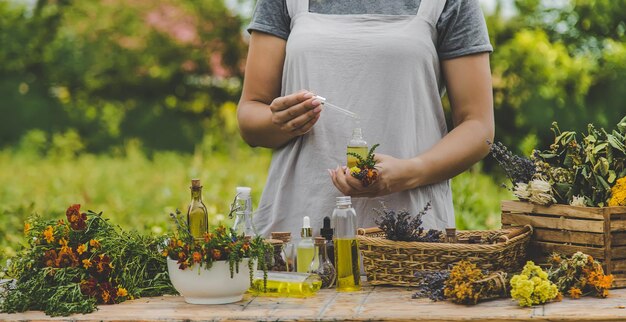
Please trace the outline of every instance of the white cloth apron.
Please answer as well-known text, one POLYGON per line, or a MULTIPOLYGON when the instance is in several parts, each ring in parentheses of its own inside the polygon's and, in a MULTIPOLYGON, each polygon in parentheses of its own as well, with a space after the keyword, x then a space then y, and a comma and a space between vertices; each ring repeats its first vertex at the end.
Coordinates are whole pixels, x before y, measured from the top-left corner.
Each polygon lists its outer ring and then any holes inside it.
MULTIPOLYGON (((346 15, 308 13, 308 0, 286 0, 291 20, 291 32, 287 42, 282 81, 283 96, 305 88, 326 98, 328 102, 348 109, 360 115, 360 125, 370 146, 380 142, 377 152, 404 159, 415 157, 437 143, 447 132, 441 97, 443 90, 440 66, 435 44, 437 37, 436 25, 446 0, 422 0, 416 15, 390 15, 368 14, 346 15)), ((331 216, 335 203, 335 197, 342 195, 333 185, 327 171, 346 164, 346 146, 355 125, 354 119, 328 108, 323 110, 318 122, 309 133, 291 141, 285 146, 274 151, 266 185, 254 219, 257 230, 266 236, 273 231, 290 231, 298 237, 303 216, 310 216, 314 234, 318 234, 324 216, 331 216)), ((382 199, 389 208, 409 210, 413 215, 430 200, 433 208, 423 219, 425 228, 443 229, 454 226, 455 221, 449 180, 434 184, 377 198, 353 198, 353 205, 357 213, 359 227, 375 227, 373 208, 379 208, 382 199)))

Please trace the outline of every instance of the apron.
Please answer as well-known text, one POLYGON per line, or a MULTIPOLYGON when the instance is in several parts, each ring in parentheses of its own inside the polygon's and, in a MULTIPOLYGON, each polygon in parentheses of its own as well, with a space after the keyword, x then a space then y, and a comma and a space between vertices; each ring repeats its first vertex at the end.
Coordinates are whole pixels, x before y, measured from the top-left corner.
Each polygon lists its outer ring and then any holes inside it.
MULTIPOLYGON (((416 15, 392 15, 370 14, 344 15, 308 13, 308 0, 285 0, 291 19, 291 32, 287 41, 282 81, 282 96, 305 88, 326 98, 328 102, 348 109, 358 114, 365 139, 370 146, 380 142, 377 152, 404 159, 415 157, 435 145, 447 132, 441 97, 444 89, 436 46, 437 32, 435 27, 446 0, 422 0, 416 15)), ((331 216, 335 205, 335 198, 342 195, 332 183, 327 171, 346 164, 346 147, 356 123, 353 119, 332 109, 324 108, 318 121, 310 132, 291 141, 283 147, 274 151, 266 184, 254 220, 259 233, 267 236, 274 231, 290 231, 295 236, 299 236, 303 216, 309 216, 316 236, 319 232, 324 216, 331 216)), ((372 209, 381 207, 382 200, 388 208, 399 210, 406 209, 413 215, 431 201, 432 208, 423 218, 425 228, 442 229, 455 226, 450 183, 446 181, 376 198, 353 198, 352 202, 357 214, 357 227, 373 227, 376 214, 372 209)))

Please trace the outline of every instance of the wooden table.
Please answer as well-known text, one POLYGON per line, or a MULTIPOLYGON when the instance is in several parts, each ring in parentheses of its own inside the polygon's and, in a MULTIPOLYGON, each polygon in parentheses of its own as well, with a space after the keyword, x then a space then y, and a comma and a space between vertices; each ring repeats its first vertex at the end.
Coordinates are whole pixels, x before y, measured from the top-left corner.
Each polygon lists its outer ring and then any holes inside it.
POLYGON ((626 320, 626 289, 612 290, 608 299, 586 298, 577 300, 565 299, 561 302, 527 308, 518 307, 511 299, 504 299, 482 303, 475 306, 456 305, 449 302, 433 302, 427 299, 411 300, 412 291, 404 288, 376 287, 364 287, 363 291, 352 293, 338 293, 333 290, 322 290, 314 297, 306 299, 256 297, 246 294, 243 301, 227 305, 191 305, 184 302, 183 298, 176 296, 168 296, 152 298, 144 298, 116 305, 100 306, 99 311, 85 315, 75 315, 64 318, 51 318, 40 312, 27 312, 19 314, 0 314, 0 320, 15 321, 67 320, 76 321, 116 321, 123 320, 146 321, 241 321, 245 320, 280 321, 322 321, 345 320, 360 321, 371 320, 406 321, 620 321, 626 320))

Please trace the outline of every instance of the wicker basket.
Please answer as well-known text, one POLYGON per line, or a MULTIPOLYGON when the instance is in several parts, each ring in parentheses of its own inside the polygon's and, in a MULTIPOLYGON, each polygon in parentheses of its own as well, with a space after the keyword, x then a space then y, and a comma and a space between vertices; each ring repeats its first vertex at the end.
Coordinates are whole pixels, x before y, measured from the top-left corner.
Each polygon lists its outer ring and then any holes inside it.
POLYGON ((417 271, 428 270, 444 270, 463 259, 469 260, 480 268, 491 271, 499 271, 512 272, 518 270, 525 263, 528 245, 532 231, 531 225, 503 230, 469 231, 457 231, 458 238, 468 238, 472 236, 480 236, 484 238, 497 234, 501 235, 496 243, 492 244, 433 243, 429 242, 408 242, 392 241, 385 238, 384 232, 377 228, 359 229, 357 238, 363 258, 363 262, 368 281, 372 285, 417 286, 422 279, 414 276, 417 271))

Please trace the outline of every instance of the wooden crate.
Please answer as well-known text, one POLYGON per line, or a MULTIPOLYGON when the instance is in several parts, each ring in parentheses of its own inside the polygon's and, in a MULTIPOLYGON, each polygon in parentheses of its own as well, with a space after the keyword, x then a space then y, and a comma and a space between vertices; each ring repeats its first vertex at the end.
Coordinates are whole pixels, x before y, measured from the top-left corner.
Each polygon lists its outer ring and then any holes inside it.
POLYGON ((585 253, 592 256, 603 264, 605 273, 614 275, 614 287, 619 288, 626 287, 626 207, 578 207, 563 205, 542 206, 520 201, 503 201, 501 206, 502 212, 502 227, 530 225, 535 229, 530 242, 528 253, 530 258, 539 264, 547 264, 547 258, 553 251, 569 256, 578 251, 585 253))

